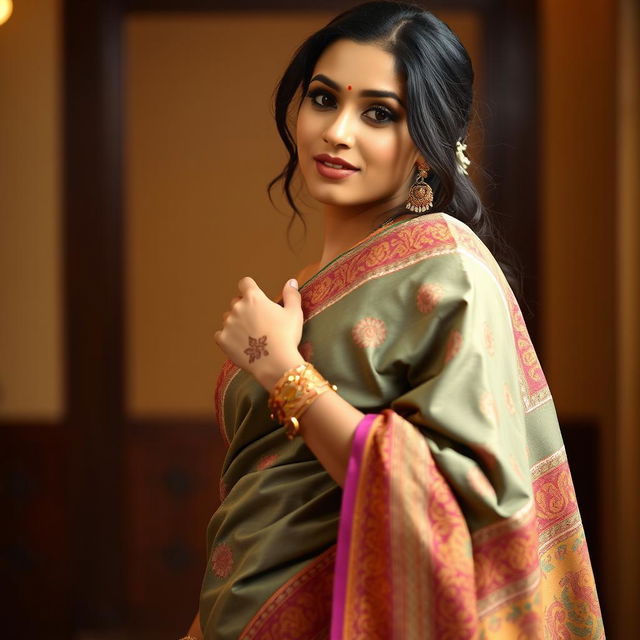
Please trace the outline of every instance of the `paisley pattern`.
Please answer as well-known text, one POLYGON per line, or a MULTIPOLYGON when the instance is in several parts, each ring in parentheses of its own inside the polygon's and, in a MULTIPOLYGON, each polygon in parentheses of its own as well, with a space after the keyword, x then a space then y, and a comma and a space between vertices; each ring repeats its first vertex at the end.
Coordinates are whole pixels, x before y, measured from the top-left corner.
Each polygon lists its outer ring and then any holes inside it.
MULTIPOLYGON (((596 639, 605 638, 596 590, 581 525, 562 528, 550 544, 539 546, 539 535, 572 517, 576 503, 563 449, 532 467, 533 499, 510 517, 470 533, 457 499, 441 472, 418 430, 392 411, 384 410, 377 420, 362 423, 359 429, 368 429, 362 454, 353 463, 345 491, 357 486, 357 499, 348 525, 341 528, 338 555, 343 544, 348 544, 348 567, 337 566, 333 609, 345 611, 340 627, 332 635, 332 639, 479 638, 529 639, 540 638, 596 639), (336 593, 343 594, 344 602, 336 602, 336 593)), ((477 467, 466 475, 473 491, 495 499, 495 489, 477 467)))

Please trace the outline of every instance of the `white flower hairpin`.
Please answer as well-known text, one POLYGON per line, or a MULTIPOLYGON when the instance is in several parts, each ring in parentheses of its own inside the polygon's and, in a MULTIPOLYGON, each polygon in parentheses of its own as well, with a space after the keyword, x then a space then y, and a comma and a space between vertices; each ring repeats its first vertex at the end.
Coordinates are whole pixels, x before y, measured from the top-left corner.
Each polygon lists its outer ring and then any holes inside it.
POLYGON ((467 168, 471 163, 470 159, 466 156, 465 152, 467 148, 467 144, 458 139, 456 146, 456 152, 458 168, 458 172, 468 175, 467 168))

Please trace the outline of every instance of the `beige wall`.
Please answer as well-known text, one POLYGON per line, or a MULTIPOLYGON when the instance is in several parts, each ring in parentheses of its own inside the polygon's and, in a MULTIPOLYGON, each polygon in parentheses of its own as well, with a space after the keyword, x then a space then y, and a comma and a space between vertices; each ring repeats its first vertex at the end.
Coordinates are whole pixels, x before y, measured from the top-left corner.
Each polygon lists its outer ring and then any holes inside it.
MULTIPOLYGON (((279 74, 302 34, 309 33, 329 17, 316 14, 256 14, 227 12, 201 16, 145 15, 128 18, 126 26, 126 146, 125 153, 127 394, 128 411, 134 415, 182 414, 212 415, 214 383, 223 356, 212 340, 241 276, 250 275, 271 295, 276 295, 287 278, 294 276, 305 257, 297 257, 286 247, 285 236, 288 215, 280 215, 271 207, 264 189, 286 160, 270 114, 270 97, 279 74)), ((300 247, 304 255, 314 252, 319 234, 318 215, 309 215, 309 242, 300 247)))
POLYGON ((17 419, 58 420, 63 412, 63 315, 61 295, 62 258, 61 243, 61 219, 60 38, 60 0, 46 1, 24 0, 15 3, 13 15, 0 29, 0 419, 17 419))
MULTIPOLYGON (((264 187, 283 165, 286 157, 271 115, 271 94, 291 55, 304 37, 327 22, 332 13, 223 13, 187 16, 148 14, 131 16, 126 22, 126 147, 125 151, 127 396, 128 413, 135 416, 186 414, 211 416, 216 375, 224 357, 212 340, 242 275, 251 275, 270 295, 277 295, 287 279, 318 257, 321 235, 319 213, 310 206, 308 242, 302 242, 301 226, 296 226, 297 254, 286 246, 287 215, 279 215, 268 201, 264 187)), ((456 30, 475 58, 480 46, 479 24, 473 14, 439 13, 456 30)), ((289 211, 282 199, 278 199, 282 211, 289 211)))

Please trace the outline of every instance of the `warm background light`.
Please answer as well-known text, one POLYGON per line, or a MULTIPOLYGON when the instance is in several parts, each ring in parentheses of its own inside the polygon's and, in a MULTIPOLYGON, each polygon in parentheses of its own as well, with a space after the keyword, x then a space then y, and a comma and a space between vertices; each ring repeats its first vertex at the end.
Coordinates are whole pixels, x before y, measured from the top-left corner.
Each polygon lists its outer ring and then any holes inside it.
POLYGON ((10 17, 12 13, 13 9, 13 4, 12 0, 0 0, 0 25, 4 24, 10 17))

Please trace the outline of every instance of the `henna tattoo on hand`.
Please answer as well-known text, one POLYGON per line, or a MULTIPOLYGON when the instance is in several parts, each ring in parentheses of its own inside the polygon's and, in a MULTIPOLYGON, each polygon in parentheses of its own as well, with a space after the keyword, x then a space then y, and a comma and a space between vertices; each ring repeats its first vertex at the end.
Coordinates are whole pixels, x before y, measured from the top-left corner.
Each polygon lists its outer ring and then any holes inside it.
POLYGON ((250 365, 255 360, 260 359, 262 355, 266 356, 270 355, 266 348, 267 346, 267 336, 265 335, 259 338, 249 337, 249 347, 243 351, 249 358, 250 365))

